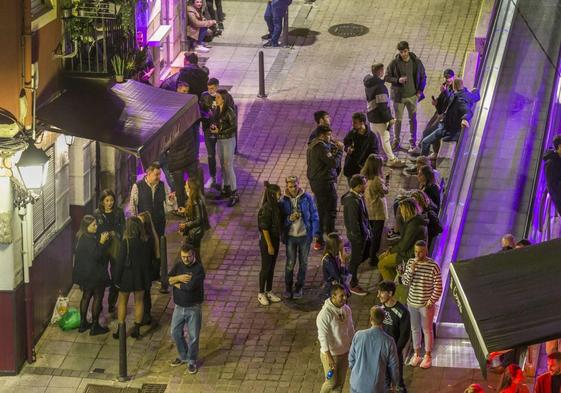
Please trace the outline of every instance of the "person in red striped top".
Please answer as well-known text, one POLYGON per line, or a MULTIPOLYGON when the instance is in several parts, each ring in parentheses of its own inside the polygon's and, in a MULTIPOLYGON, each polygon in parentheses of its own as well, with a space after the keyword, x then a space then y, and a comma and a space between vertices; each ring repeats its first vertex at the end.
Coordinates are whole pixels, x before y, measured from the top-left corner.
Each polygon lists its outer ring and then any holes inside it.
POLYGON ((428 258, 428 251, 426 241, 420 240, 415 243, 414 252, 416 256, 407 262, 405 270, 402 276, 402 281, 404 285, 409 286, 409 290, 407 303, 410 314, 412 337, 415 352, 408 364, 414 367, 419 366, 425 369, 430 368, 432 362, 431 353, 433 345, 433 322, 435 310, 435 304, 439 299, 442 293, 442 282, 440 268, 432 259, 428 258), (422 359, 420 355, 421 347, 421 332, 424 336, 425 354, 422 359))

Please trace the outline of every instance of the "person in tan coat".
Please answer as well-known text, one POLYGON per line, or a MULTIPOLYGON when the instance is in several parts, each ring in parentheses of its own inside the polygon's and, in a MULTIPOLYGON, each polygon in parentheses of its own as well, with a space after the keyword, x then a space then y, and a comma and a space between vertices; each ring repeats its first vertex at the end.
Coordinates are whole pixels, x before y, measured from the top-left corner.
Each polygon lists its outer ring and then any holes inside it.
POLYGON ((367 180, 366 189, 364 195, 372 236, 370 251, 370 266, 377 266, 378 260, 377 254, 379 250, 385 221, 388 217, 386 198, 388 193, 389 173, 386 177, 384 182, 383 177, 383 161, 380 155, 374 154, 370 154, 367 159, 362 169, 361 174, 365 176, 367 180))
POLYGON ((202 8, 203 4, 203 0, 189 0, 187 7, 187 26, 188 48, 189 51, 194 51, 206 53, 210 50, 204 45, 204 39, 207 33, 207 28, 214 26, 217 22, 214 20, 207 20, 204 18, 202 8))

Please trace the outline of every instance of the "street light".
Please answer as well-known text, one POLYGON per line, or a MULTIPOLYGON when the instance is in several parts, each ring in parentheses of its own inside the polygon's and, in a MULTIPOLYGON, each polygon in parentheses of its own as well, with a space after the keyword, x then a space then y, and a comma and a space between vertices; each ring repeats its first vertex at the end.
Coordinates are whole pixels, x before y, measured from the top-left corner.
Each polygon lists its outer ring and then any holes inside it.
POLYGON ((16 164, 22 180, 25 186, 29 190, 41 188, 45 183, 47 178, 49 158, 45 152, 41 149, 38 149, 32 140, 28 143, 28 147, 23 151, 19 160, 16 164))
POLYGON ((64 134, 65 143, 69 146, 68 147, 72 146, 74 142, 75 137, 72 135, 64 134))

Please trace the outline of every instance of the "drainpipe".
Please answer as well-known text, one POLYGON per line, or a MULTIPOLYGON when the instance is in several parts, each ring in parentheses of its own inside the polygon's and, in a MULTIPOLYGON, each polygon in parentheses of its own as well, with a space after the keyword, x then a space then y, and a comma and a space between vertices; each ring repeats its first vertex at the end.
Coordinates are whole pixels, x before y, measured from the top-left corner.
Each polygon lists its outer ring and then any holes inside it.
MULTIPOLYGON (((27 130, 31 129, 33 138, 35 140, 35 99, 37 75, 35 75, 35 82, 32 68, 32 42, 31 19, 31 0, 23 0, 23 4, 22 65, 22 72, 23 86, 26 92, 27 107, 32 109, 25 114, 24 125, 27 130)), ((29 258, 32 258, 32 253, 23 251, 24 284, 25 296, 26 334, 26 354, 27 362, 31 363, 35 362, 34 336, 33 325, 33 306, 32 289, 30 281, 29 266, 29 258)), ((25 248, 25 243, 23 240, 24 233, 22 224, 22 242, 25 248)), ((20 211, 19 214, 24 213, 20 211)))

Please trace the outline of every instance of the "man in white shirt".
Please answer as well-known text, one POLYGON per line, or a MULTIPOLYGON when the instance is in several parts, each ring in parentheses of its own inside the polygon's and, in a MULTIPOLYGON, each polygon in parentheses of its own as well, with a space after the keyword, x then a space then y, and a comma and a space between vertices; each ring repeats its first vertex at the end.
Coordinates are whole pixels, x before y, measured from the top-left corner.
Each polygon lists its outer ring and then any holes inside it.
POLYGON ((348 368, 348 354, 352 341, 355 332, 352 317, 352 313, 350 308, 346 303, 347 297, 344 287, 338 284, 334 284, 332 288, 330 298, 325 301, 324 305, 318 315, 316 321, 318 332, 318 337, 320 344, 320 357, 324 369, 325 381, 319 393, 342 392, 348 368))

